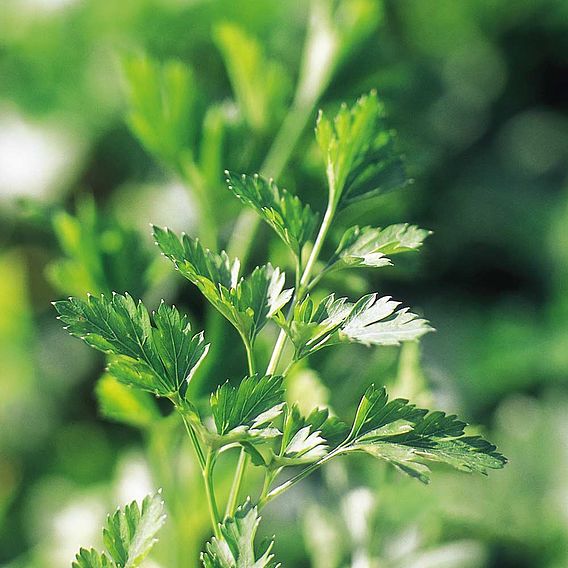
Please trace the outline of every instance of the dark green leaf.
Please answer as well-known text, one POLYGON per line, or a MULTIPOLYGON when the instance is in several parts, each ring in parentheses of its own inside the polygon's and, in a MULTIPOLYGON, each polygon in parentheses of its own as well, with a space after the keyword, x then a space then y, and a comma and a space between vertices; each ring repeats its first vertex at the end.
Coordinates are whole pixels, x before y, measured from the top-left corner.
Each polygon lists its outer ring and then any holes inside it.
POLYGON ((184 392, 191 377, 209 350, 202 333, 191 336, 191 329, 186 316, 181 316, 175 308, 162 304, 153 316, 154 326, 147 310, 141 302, 136 303, 129 295, 112 294, 112 298, 88 296, 87 302, 76 298, 53 303, 70 334, 79 337, 93 347, 108 354, 115 356, 109 366, 109 372, 122 382, 165 396, 178 392, 184 392))
POLYGON ((254 542, 260 519, 257 509, 248 499, 244 504, 236 510, 234 517, 227 519, 220 526, 223 539, 212 538, 210 542, 206 544, 206 549, 201 556, 201 560, 205 568, 277 568, 281 565, 276 564, 271 553, 273 545, 273 540, 265 541, 256 552, 254 542))
POLYGON ((377 389, 371 385, 360 402, 344 451, 364 451, 378 458, 391 463, 404 472, 424 482, 429 482, 429 469, 424 462, 443 462, 461 471, 487 473, 487 469, 500 469, 505 465, 506 459, 496 451, 495 446, 478 436, 466 436, 464 432, 466 424, 453 415, 417 408, 404 399, 389 400, 385 388, 377 389))
POLYGON ((273 229, 278 235, 290 248, 299 259, 303 246, 311 237, 314 231, 317 219, 317 215, 313 213, 308 205, 303 205, 297 196, 292 195, 284 189, 279 189, 272 180, 268 181, 256 174, 254 176, 238 175, 226 171, 228 187, 242 202, 256 210, 259 214, 273 229))
POLYGON ((239 279, 240 262, 236 259, 231 263, 225 252, 214 253, 202 246, 198 239, 193 239, 183 234, 181 241, 171 230, 154 227, 154 235, 157 243, 162 251, 174 264, 181 274, 193 283, 221 314, 231 322, 247 342, 252 343, 259 332, 270 318, 288 302, 292 294, 292 290, 284 290, 285 276, 278 268, 274 268, 269 264, 255 269, 248 277, 239 279))

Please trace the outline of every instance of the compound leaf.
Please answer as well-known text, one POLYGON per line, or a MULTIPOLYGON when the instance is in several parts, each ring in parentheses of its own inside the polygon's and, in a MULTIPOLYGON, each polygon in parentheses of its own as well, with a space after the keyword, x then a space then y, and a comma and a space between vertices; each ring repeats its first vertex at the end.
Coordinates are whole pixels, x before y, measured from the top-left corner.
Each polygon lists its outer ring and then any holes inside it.
POLYGON ((353 307, 340 330, 339 336, 342 341, 353 341, 369 345, 397 345, 404 341, 414 340, 433 330, 427 321, 408 311, 408 308, 397 309, 400 303, 392 300, 389 296, 378 298, 378 294, 370 294, 360 299, 353 307))
POLYGON ((160 493, 145 497, 140 507, 137 502, 133 502, 108 517, 106 527, 103 531, 103 538, 105 546, 118 568, 135 568, 139 566, 157 541, 156 534, 165 522, 164 505, 160 493))
POLYGON ((152 318, 143 304, 135 301, 129 294, 121 295, 113 293, 110 299, 102 295, 98 297, 89 295, 86 301, 74 298, 53 303, 70 334, 82 339, 94 348, 114 356, 109 366, 109 372, 122 382, 153 392, 161 396, 168 396, 176 392, 184 392, 191 377, 207 353, 208 347, 202 333, 191 336, 191 328, 186 316, 181 316, 176 308, 162 304, 152 318))
POLYGON ((390 401, 384 388, 378 389, 371 385, 367 390, 360 403, 343 452, 363 451, 392 464, 402 471, 425 483, 429 481, 429 468, 425 462, 440 462, 445 463, 461 471, 487 474, 487 469, 501 469, 507 461, 497 450, 494 445, 478 436, 466 436, 464 431, 466 424, 453 415, 447 415, 442 412, 417 408, 404 399, 397 399, 390 401))
POLYGON ((289 301, 293 290, 284 290, 285 276, 278 268, 273 268, 270 264, 256 268, 247 278, 239 278, 240 262, 236 259, 231 263, 224 251, 218 254, 203 247, 198 239, 193 239, 184 234, 180 240, 171 230, 154 227, 154 235, 157 243, 164 255, 170 259, 183 276, 192 282, 221 314, 232 323, 246 341, 252 343, 267 321, 289 301))
POLYGON ((384 107, 377 97, 376 92, 372 91, 369 95, 362 96, 350 109, 344 103, 332 122, 320 111, 316 128, 316 138, 324 159, 331 203, 342 208, 358 200, 376 196, 403 186, 408 182, 400 156, 394 150, 395 134, 384 127, 384 107))
POLYGON ((325 272, 350 267, 379 267, 393 264, 388 256, 419 249, 425 238, 432 232, 407 224, 395 224, 382 229, 368 226, 361 228, 357 226, 352 227, 345 232, 334 254, 328 263, 325 272))
POLYGON ((206 545, 206 550, 201 555, 201 560, 205 568, 277 568, 281 565, 275 562, 272 555, 273 540, 264 541, 256 552, 255 549, 254 540, 261 519, 258 514, 257 507, 253 507, 249 499, 243 505, 237 509, 234 516, 226 520, 219 526, 223 536, 222 540, 214 537, 206 545))
POLYGON ((281 433, 271 425, 273 420, 282 413, 283 399, 282 376, 267 375, 260 378, 255 375, 250 377, 245 377, 238 386, 232 386, 227 382, 220 386, 211 396, 210 404, 218 435, 224 438, 224 444, 236 441, 260 441, 277 436, 281 433))
POLYGON ((278 235, 290 248, 295 255, 300 259, 302 248, 311 237, 314 231, 317 220, 317 216, 308 205, 303 205, 299 198, 291 194, 284 189, 279 189, 272 180, 267 180, 257 174, 250 176, 244 174, 240 176, 225 170, 228 187, 243 203, 253 208, 272 228, 278 235))
POLYGON ((370 294, 363 297, 355 304, 348 302, 346 298, 336 299, 332 293, 316 305, 309 296, 295 306, 292 320, 287 323, 279 313, 274 320, 286 331, 295 347, 295 360, 300 359, 324 347, 342 342, 355 342, 367 345, 396 345, 402 342, 416 339, 433 329, 423 320, 405 308, 397 310, 399 304, 388 297, 378 298, 378 294, 370 294))

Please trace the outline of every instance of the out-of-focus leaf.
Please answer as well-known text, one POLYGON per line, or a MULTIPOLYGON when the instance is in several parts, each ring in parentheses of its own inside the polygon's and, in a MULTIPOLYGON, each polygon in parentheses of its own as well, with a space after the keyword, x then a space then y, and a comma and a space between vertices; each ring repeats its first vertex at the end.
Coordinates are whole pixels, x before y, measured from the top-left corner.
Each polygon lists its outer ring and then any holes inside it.
POLYGON ((231 322, 247 342, 252 344, 257 335, 269 319, 291 299, 292 290, 284 290, 285 276, 278 268, 274 268, 269 264, 255 269, 248 277, 239 278, 240 263, 237 258, 231 263, 227 255, 224 251, 219 254, 212 252, 202 246, 198 239, 192 239, 184 234, 181 240, 170 230, 154 227, 154 235, 157 243, 164 255, 170 259, 183 276, 192 282, 223 316, 231 322))
POLYGON ((242 202, 251 207, 269 224, 278 235, 290 248, 296 257, 300 258, 303 246, 311 237, 314 231, 317 219, 317 215, 310 209, 309 205, 303 205, 299 198, 291 194, 284 189, 279 189, 272 180, 268 181, 256 174, 252 176, 243 175, 239 176, 226 170, 228 187, 242 202))
POLYGON ((408 182, 401 158, 394 150, 394 133, 386 129, 383 123, 385 109, 374 91, 367 95, 363 96, 350 108, 343 104, 332 122, 320 111, 316 129, 316 139, 323 155, 331 202, 335 206, 342 208, 358 200, 373 197, 404 186, 408 182))
POLYGON ((131 387, 119 381, 113 376, 107 373, 98 380, 96 387, 96 394, 101 414, 109 419, 140 428, 147 428, 156 422, 161 416, 155 401, 149 393, 131 387))
POLYGON ((234 516, 224 521, 220 526, 223 539, 212 538, 206 545, 206 551, 202 553, 201 560, 205 568, 277 568, 281 566, 275 562, 271 553, 273 545, 273 540, 264 541, 256 552, 254 542, 260 519, 257 509, 248 499, 243 505, 237 509, 234 516))
POLYGON ((126 58, 123 63, 124 72, 127 82, 130 106, 128 117, 128 123, 133 132, 150 153, 174 169, 178 169, 186 154, 191 153, 196 126, 195 108, 196 98, 195 82, 191 68, 180 62, 174 60, 159 64, 146 56, 137 56, 130 58, 126 58))
POLYGON ((128 289, 138 296, 143 293, 148 283, 149 269, 151 261, 149 252, 136 232, 123 227, 109 215, 98 215, 93 198, 85 196, 78 202, 75 216, 63 211, 56 212, 52 218, 53 230, 64 256, 48 265, 47 274, 54 286, 64 294, 82 295, 88 292, 109 294, 113 289, 124 290, 128 289))
POLYGON ((216 27, 214 37, 220 51, 223 56, 232 87, 239 106, 247 123, 255 130, 263 131, 274 121, 274 117, 279 115, 285 100, 289 93, 289 82, 285 69, 275 61, 267 59, 259 42, 238 26, 228 23, 223 23, 216 27))
POLYGON ((269 375, 260 378, 255 375, 250 377, 245 377, 238 386, 234 387, 227 382, 218 388, 211 396, 210 404, 218 435, 224 438, 223 443, 228 443, 245 440, 251 442, 260 442, 281 434, 272 424, 275 418, 281 414, 284 403, 284 392, 282 386, 282 377, 269 375))
POLYGON ((207 353, 208 347, 202 333, 191 336, 191 327, 186 316, 180 315, 176 308, 162 303, 152 319, 142 302, 137 303, 128 295, 113 294, 111 298, 88 296, 87 301, 74 298, 54 303, 61 320, 70 334, 80 338, 94 348, 117 357, 109 367, 109 372, 122 382, 153 392, 161 396, 170 396, 176 392, 184 393, 189 381, 207 353))

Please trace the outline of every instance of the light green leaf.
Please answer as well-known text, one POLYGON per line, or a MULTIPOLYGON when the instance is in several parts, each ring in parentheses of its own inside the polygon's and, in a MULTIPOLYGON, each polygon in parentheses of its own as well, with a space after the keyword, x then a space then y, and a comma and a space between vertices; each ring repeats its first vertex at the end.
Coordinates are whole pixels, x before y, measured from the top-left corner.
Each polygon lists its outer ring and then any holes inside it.
POLYGON ((115 564, 103 553, 102 555, 93 549, 87 549, 81 548, 79 552, 76 556, 75 560, 72 564, 72 568, 117 568, 115 564))
POLYGON ((164 505, 160 493, 147 497, 143 500, 141 507, 134 501, 122 509, 117 510, 113 515, 108 518, 106 527, 103 531, 103 539, 106 547, 118 568, 137 568, 148 554, 157 541, 156 534, 165 522, 164 505))
POLYGON ((259 42, 238 26, 228 23, 223 23, 215 27, 214 38, 225 62, 230 81, 240 109, 247 122, 254 130, 263 131, 273 123, 275 115, 279 115, 289 91, 289 82, 284 68, 274 61, 267 59, 259 42))
POLYGON ((176 309, 162 303, 152 319, 142 302, 137 303, 128 295, 113 294, 111 298, 88 296, 87 301, 74 298, 53 303, 70 334, 80 338, 93 347, 114 357, 109 366, 109 372, 122 382, 162 396, 170 396, 176 392, 184 393, 193 374, 207 353, 209 347, 205 342, 202 333, 191 336, 191 328, 186 316, 181 316, 176 309))
POLYGON ((399 304, 388 297, 378 298, 377 294, 366 295, 353 305, 344 298, 336 299, 332 293, 316 305, 309 296, 295 306, 292 320, 288 323, 279 313, 274 320, 286 331, 295 347, 295 360, 300 359, 324 347, 342 342, 355 342, 367 345, 396 345, 404 341, 414 340, 432 330, 425 320, 410 312, 405 308, 397 310, 399 304))
POLYGON ((219 526, 224 540, 213 538, 206 545, 206 550, 202 553, 201 558, 204 568, 278 568, 281 564, 276 564, 271 553, 273 545, 273 540, 266 541, 260 545, 259 549, 255 551, 254 539, 261 519, 258 514, 257 508, 252 506, 248 499, 244 504, 236 510, 234 517, 227 519, 219 526))
POLYGON ((110 374, 106 372, 98 381, 96 387, 96 394, 101 414, 109 419, 142 429, 150 426, 160 419, 161 415, 154 399, 150 394, 122 383, 110 374))
POLYGON ((344 103, 332 122, 320 111, 316 129, 316 139, 323 155, 331 202, 335 206, 343 208, 355 201, 372 197, 402 187, 408 182, 400 156, 394 150, 394 133, 386 129, 383 123, 384 115, 384 107, 377 97, 373 90, 369 95, 362 96, 350 109, 344 103))
POLYGON ((397 309, 400 303, 392 300, 388 296, 379 298, 377 294, 370 294, 360 299, 353 307, 340 330, 339 337, 341 341, 353 341, 369 345, 397 345, 404 341, 415 340, 432 330, 427 321, 408 311, 408 308, 397 309))
POLYGON ((274 427, 272 423, 281 413, 284 404, 282 382, 282 377, 269 375, 260 378, 256 375, 250 377, 246 377, 235 387, 226 382, 215 391, 211 396, 210 404, 218 435, 222 438, 221 444, 242 441, 260 442, 279 435, 279 430, 274 427))
POLYGON ((160 64, 145 56, 137 56, 123 60, 123 64, 128 90, 130 107, 128 115, 128 124, 133 132, 150 153, 174 169, 178 168, 183 155, 190 153, 194 138, 196 121, 195 117, 196 95, 192 70, 186 64, 173 60, 160 64))
POLYGON ((291 194, 284 189, 279 189, 272 180, 268 181, 257 174, 253 176, 237 175, 225 170, 228 187, 242 202, 256 210, 259 215, 269 224, 278 235, 290 248, 296 257, 300 258, 302 249, 305 244, 311 237, 314 231, 317 219, 317 215, 310 209, 309 205, 303 205, 298 197, 291 194))
POLYGON ((367 390, 360 403, 349 435, 341 453, 363 451, 392 464, 402 471, 425 483, 429 481, 429 469, 425 462, 440 462, 445 463, 461 471, 487 474, 487 469, 500 469, 505 465, 506 459, 496 451, 495 446, 478 436, 466 436, 464 432, 466 424, 453 415, 417 408, 404 399, 389 400, 385 388, 377 389, 372 385, 367 390))
POLYGON ((270 264, 256 268, 247 278, 239 278, 240 263, 237 258, 231 263, 225 252, 214 253, 202 246, 198 239, 192 239, 184 234, 180 240, 171 230, 154 227, 154 235, 157 243, 161 250, 174 264, 181 274, 197 286, 202 293, 222 315, 232 323, 244 339, 251 344, 269 319, 289 301, 293 290, 284 290, 285 276, 278 268, 273 268, 270 264))
POLYGON ((348 427, 337 418, 329 415, 328 409, 314 409, 306 418, 301 415, 296 404, 287 409, 284 421, 280 450, 277 455, 273 455, 271 462, 272 467, 292 466, 312 463, 317 461, 323 457, 343 439, 347 433, 348 427))
POLYGON ((357 226, 352 227, 345 232, 334 254, 330 260, 325 270, 327 271, 350 267, 379 267, 393 264, 388 256, 419 249, 425 238, 432 232, 407 224, 395 224, 382 229, 368 226, 361 228, 357 226))

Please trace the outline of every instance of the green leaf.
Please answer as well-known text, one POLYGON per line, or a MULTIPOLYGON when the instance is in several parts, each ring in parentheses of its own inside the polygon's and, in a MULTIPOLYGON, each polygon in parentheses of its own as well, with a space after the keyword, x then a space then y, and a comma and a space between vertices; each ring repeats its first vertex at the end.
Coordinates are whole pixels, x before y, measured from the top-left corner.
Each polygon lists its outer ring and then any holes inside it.
POLYGON ((295 306, 292 320, 288 323, 279 313, 274 320, 286 331, 295 347, 295 360, 300 359, 324 347, 342 342, 356 342, 368 345, 396 345, 404 341, 414 340, 432 330, 425 320, 410 312, 405 308, 397 310, 399 304, 388 297, 378 298, 377 294, 366 295, 354 304, 348 302, 346 298, 336 299, 332 293, 316 305, 309 296, 295 306))
POLYGON ((284 290, 285 276, 278 268, 273 268, 270 264, 256 268, 247 278, 239 278, 240 263, 236 258, 232 263, 224 251, 219 254, 212 252, 202 246, 198 239, 193 239, 183 234, 181 240, 170 230, 154 227, 154 235, 157 243, 164 255, 170 259, 183 276, 190 280, 222 315, 232 323, 246 341, 251 344, 269 319, 289 301, 293 290, 284 290))
POLYGON ((401 302, 392 301, 389 296, 379 298, 377 294, 370 294, 360 299, 353 307, 340 330, 339 336, 342 341, 353 341, 369 345, 397 345, 404 341, 415 340, 432 330, 427 321, 408 311, 408 308, 397 309, 401 302))
POLYGON ((228 187, 243 203, 253 208, 272 228, 278 235, 290 248, 296 257, 300 258, 302 249, 306 242, 312 237, 317 220, 317 215, 310 209, 309 205, 303 205, 298 197, 291 194, 284 189, 279 189, 272 180, 268 181, 257 174, 253 176, 238 175, 225 170, 228 187))
POLYGON ((273 540, 265 541, 255 552, 254 540, 261 519, 258 514, 257 507, 253 507, 249 499, 244 504, 236 510, 234 517, 227 519, 219 526, 224 540, 214 537, 206 545, 206 549, 201 556, 201 560, 205 568, 278 568, 281 564, 276 564, 271 553, 273 545, 273 540))
POLYGON ((79 552, 76 556, 75 560, 72 564, 72 568, 117 568, 114 562, 107 557, 104 553, 102 555, 93 549, 86 550, 88 549, 81 548, 79 552))
POLYGON ((136 231, 124 227, 108 212, 99 215, 92 196, 84 196, 77 202, 75 215, 62 210, 54 213, 52 217, 53 231, 63 255, 48 265, 47 276, 56 289, 64 294, 83 295, 89 291, 99 293, 110 293, 114 289, 128 289, 142 295, 148 283, 151 261, 147 247, 136 231))
POLYGON ((218 388, 211 396, 210 404, 218 435, 223 438, 223 444, 238 441, 256 441, 260 442, 281 434, 272 424, 275 418, 281 414, 284 403, 283 397, 282 376, 267 375, 261 378, 255 375, 243 379, 238 386, 232 386, 227 382, 218 388))
POLYGON ((350 109, 344 103, 332 122, 320 111, 316 128, 316 139, 323 154, 331 202, 335 206, 342 208, 358 200, 373 197, 404 186, 408 182, 400 156, 394 150, 395 136, 393 132, 386 129, 383 123, 384 115, 384 106, 378 99, 376 94, 373 90, 369 95, 362 96, 350 109))
POLYGON ((111 420, 143 429, 149 427, 161 418, 158 407, 153 397, 148 393, 122 383, 112 375, 106 372, 98 381, 96 387, 96 394, 101 414, 111 420))
POLYGON ((176 392, 184 393, 194 373, 207 353, 208 347, 202 333, 191 336, 191 328, 186 316, 181 316, 177 310, 162 303, 151 319, 147 310, 141 302, 136 303, 129 294, 121 295, 113 293, 110 299, 102 295, 98 297, 89 295, 86 301, 74 298, 53 303, 70 334, 82 339, 94 348, 114 356, 109 366, 109 372, 122 382, 162 396, 170 396, 176 392))
POLYGON ((306 418, 301 415, 297 405, 294 405, 286 411, 279 454, 272 457, 271 466, 277 467, 301 465, 315 462, 323 457, 343 439, 347 433, 347 426, 337 418, 329 415, 329 410, 315 408, 306 418))
POLYGON ((367 390, 360 403, 349 436, 342 452, 363 451, 392 464, 402 471, 425 483, 429 482, 429 469, 425 462, 443 462, 463 472, 476 472, 487 474, 487 469, 501 469, 507 461, 491 443, 478 436, 466 436, 464 432, 466 424, 453 415, 447 415, 441 411, 430 412, 425 409, 416 408, 405 399, 397 399, 390 401, 384 388, 378 389, 371 385, 367 390))
POLYGON ((128 123, 132 131, 151 154, 174 169, 179 167, 182 155, 190 152, 195 134, 195 124, 196 90, 194 86, 195 80, 191 69, 179 61, 173 60, 160 64, 145 56, 137 56, 123 60, 123 67, 128 89, 130 107, 128 115, 128 123))
POLYGON ((103 539, 105 545, 118 568, 137 568, 148 554, 157 541, 156 534, 165 522, 164 505, 160 493, 151 496, 147 496, 143 501, 140 508, 137 502, 133 502, 122 509, 117 510, 113 515, 108 517, 106 527, 103 531, 103 539))
POLYGON ((379 267, 393 264, 388 256, 419 249, 425 238, 432 232, 407 224, 396 224, 382 229, 368 226, 361 228, 357 226, 352 227, 345 232, 334 254, 328 263, 326 271, 350 267, 379 267))
POLYGON ((289 84, 285 69, 275 61, 267 59, 259 42, 235 24, 224 23, 217 26, 214 31, 214 38, 221 53, 224 58, 230 81, 240 109, 246 121, 254 130, 263 131, 274 122, 274 117, 279 115, 283 107, 283 103, 289 92, 289 84))

